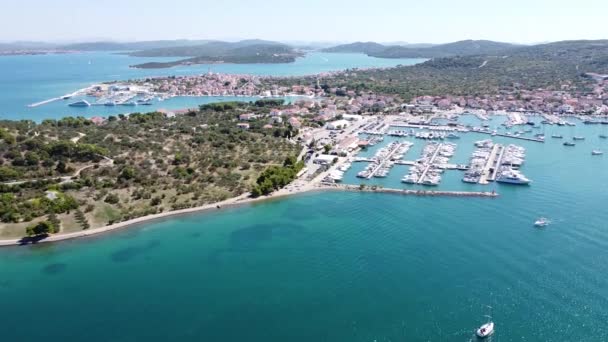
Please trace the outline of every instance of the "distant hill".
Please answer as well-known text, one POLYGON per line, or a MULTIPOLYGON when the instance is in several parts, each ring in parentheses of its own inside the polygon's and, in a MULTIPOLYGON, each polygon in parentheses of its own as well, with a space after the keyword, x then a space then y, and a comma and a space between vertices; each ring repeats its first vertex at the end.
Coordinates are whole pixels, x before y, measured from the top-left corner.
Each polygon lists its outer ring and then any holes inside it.
POLYGON ((136 52, 131 54, 132 56, 147 57, 190 57, 190 58, 169 62, 153 62, 136 65, 132 67, 141 68, 165 68, 180 65, 184 65, 214 63, 287 63, 295 61, 302 53, 287 45, 279 43, 255 40, 250 40, 233 43, 223 42, 211 42, 203 45, 169 48, 147 50, 136 52))
POLYGON ((423 48, 413 48, 405 46, 392 46, 371 55, 376 57, 391 58, 431 58, 455 56, 461 56, 485 54, 493 54, 500 53, 512 48, 517 47, 517 45, 506 43, 483 40, 465 40, 456 42, 423 48))
MULTIPOLYGON (((291 48, 287 45, 281 43, 261 40, 244 40, 236 42, 212 41, 194 45, 193 44, 180 46, 167 47, 151 49, 146 49, 130 53, 131 56, 144 57, 188 57, 211 56, 221 56, 233 54, 231 51, 242 48, 252 47, 256 47, 259 49, 263 47, 273 47, 277 49, 277 51, 283 51, 291 48)), ((242 51, 237 51, 237 53, 242 53, 242 51)))
POLYGON ((361 43, 361 42, 336 46, 331 48, 325 49, 323 51, 336 53, 353 52, 364 53, 370 56, 385 58, 433 58, 455 56, 461 56, 499 53, 518 46, 513 44, 483 40, 465 40, 451 43, 438 45, 424 44, 402 45, 392 45, 388 46, 373 42, 361 43))
POLYGON ((345 44, 323 49, 322 52, 337 53, 358 53, 371 54, 380 52, 386 49, 388 47, 381 44, 373 42, 357 42, 349 44, 345 44))
MULTIPOLYGON (((384 69, 362 70, 337 76, 327 81, 329 86, 346 86, 352 89, 369 90, 381 93, 398 94, 407 99, 422 95, 462 95, 498 93, 502 90, 531 89, 541 88, 559 90, 563 85, 586 92, 593 82, 586 73, 608 74, 608 40, 583 41, 566 41, 530 46, 515 46, 502 50, 500 44, 489 44, 483 47, 473 49, 477 54, 434 58, 416 65, 384 69)), ((449 53, 472 54, 470 50, 465 51, 454 49, 449 53)))
POLYGON ((157 41, 125 42, 106 42, 102 41, 98 42, 88 42, 63 45, 59 48, 66 50, 77 51, 129 51, 155 49, 199 45, 211 42, 211 40, 159 40, 157 41))

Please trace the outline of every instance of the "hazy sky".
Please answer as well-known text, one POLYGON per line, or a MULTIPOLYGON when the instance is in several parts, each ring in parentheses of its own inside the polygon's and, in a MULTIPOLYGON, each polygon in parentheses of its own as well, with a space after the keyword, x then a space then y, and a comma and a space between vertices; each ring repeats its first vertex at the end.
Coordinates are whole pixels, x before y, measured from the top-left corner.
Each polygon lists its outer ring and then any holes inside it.
POLYGON ((591 39, 608 38, 608 0, 483 0, 299 0, 213 0, 2 0, 0 15, 0 41, 27 40, 40 40, 67 41, 97 39, 132 40, 174 39, 178 38, 199 39, 226 39, 255 38, 275 40, 322 41, 398 41, 440 43, 465 39, 486 39, 524 43, 574 39, 591 39))

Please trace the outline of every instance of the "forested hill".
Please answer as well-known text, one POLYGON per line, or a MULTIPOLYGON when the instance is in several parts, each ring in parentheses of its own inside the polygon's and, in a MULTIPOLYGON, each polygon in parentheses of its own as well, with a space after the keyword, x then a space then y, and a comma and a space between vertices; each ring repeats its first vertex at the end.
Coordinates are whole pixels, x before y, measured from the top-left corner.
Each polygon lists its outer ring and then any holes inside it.
POLYGON ((251 41, 251 44, 235 43, 222 43, 216 42, 198 46, 151 50, 132 54, 139 56, 192 56, 194 57, 168 62, 153 62, 132 66, 138 68, 165 68, 180 65, 217 63, 285 63, 294 62, 296 58, 303 54, 286 45, 277 43, 270 43, 251 41))
POLYGON ((425 47, 399 46, 385 46, 381 44, 369 42, 365 43, 356 43, 336 46, 332 48, 324 49, 325 52, 355 52, 364 53, 374 57, 391 58, 431 58, 485 54, 493 54, 502 53, 507 50, 518 47, 512 44, 485 40, 466 40, 456 42, 425 47))
MULTIPOLYGON (((352 89, 360 89, 371 90, 383 93, 399 94, 406 99, 422 95, 468 95, 497 93, 502 90, 547 88, 552 89, 560 89, 563 84, 573 89, 582 89, 592 81, 584 73, 591 72, 603 74, 608 73, 608 40, 596 41, 565 41, 540 45, 520 47, 511 49, 505 54, 498 55, 494 54, 435 58, 421 64, 394 68, 347 72, 322 80, 331 86, 346 86, 352 89)), ((308 82, 311 80, 299 80, 296 82, 308 82)))
POLYGON ((321 50, 324 52, 335 53, 361 53, 370 54, 377 53, 387 48, 387 46, 378 43, 372 42, 355 42, 355 43, 339 45, 321 50))
POLYGON ((153 49, 179 47, 206 44, 211 40, 159 40, 157 41, 120 42, 104 41, 78 43, 60 46, 60 49, 71 51, 129 51, 153 49))
POLYGON ((242 55, 260 52, 259 50, 271 51, 284 53, 293 51, 293 49, 287 45, 276 42, 261 40, 244 40, 237 42, 227 42, 219 41, 207 42, 203 44, 178 46, 143 50, 134 52, 130 54, 131 56, 144 57, 196 57, 205 56, 212 57, 232 55, 242 55))

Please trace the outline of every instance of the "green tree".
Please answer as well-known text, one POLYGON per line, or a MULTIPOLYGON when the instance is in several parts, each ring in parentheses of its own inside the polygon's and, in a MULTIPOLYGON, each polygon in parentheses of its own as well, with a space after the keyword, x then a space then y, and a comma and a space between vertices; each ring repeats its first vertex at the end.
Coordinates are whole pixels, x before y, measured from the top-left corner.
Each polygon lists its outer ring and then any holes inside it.
POLYGON ((55 233, 59 230, 53 224, 48 221, 43 221, 36 224, 26 227, 26 234, 31 237, 34 236, 42 236, 55 233))
POLYGON ((119 197, 115 194, 108 194, 104 200, 104 202, 111 204, 115 204, 119 203, 119 197))

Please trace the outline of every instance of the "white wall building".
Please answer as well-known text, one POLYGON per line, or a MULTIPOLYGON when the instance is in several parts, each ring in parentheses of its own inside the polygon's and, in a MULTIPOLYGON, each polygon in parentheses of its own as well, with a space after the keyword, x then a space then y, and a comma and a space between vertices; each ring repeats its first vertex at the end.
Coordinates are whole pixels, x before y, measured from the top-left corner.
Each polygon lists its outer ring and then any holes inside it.
POLYGON ((326 124, 326 129, 333 130, 338 130, 343 129, 349 126, 349 122, 346 120, 335 120, 337 121, 333 121, 326 124))

